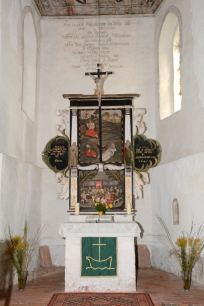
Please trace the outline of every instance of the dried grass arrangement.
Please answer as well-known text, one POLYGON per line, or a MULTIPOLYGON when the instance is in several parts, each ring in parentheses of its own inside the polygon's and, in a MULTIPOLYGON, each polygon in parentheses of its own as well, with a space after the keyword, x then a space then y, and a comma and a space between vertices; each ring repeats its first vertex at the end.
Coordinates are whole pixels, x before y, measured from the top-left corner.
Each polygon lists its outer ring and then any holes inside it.
MULTIPOLYGON (((191 285, 191 279, 192 271, 196 263, 200 262, 203 268, 203 264, 201 254, 204 248, 204 223, 197 227, 192 221, 189 233, 182 231, 181 236, 178 237, 174 244, 167 226, 164 221, 160 216, 156 214, 156 216, 160 224, 163 231, 163 234, 155 236, 159 241, 168 248, 170 255, 173 255, 177 261, 180 267, 180 271, 182 275, 184 287, 184 290, 189 290, 191 285)), ((202 274, 203 270, 202 268, 201 272, 202 274)))

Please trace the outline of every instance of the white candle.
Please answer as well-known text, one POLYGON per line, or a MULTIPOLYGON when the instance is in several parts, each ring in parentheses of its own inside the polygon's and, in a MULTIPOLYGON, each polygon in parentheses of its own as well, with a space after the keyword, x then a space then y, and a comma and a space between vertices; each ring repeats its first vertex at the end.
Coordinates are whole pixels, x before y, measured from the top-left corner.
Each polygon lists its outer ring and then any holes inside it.
POLYGON ((126 206, 127 214, 131 214, 131 203, 129 202, 127 202, 126 206))
POLYGON ((75 215, 79 215, 79 210, 80 208, 79 203, 76 203, 75 206, 75 215))

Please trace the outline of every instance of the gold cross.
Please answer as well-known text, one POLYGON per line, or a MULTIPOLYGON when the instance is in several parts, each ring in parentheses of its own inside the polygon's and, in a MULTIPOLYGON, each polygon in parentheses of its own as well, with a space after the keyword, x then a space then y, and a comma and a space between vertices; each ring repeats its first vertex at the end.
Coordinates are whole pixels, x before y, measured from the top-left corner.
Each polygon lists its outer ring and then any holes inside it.
POLYGON ((98 246, 99 248, 99 262, 100 260, 100 247, 102 246, 106 246, 106 244, 101 244, 100 241, 100 236, 99 238, 99 243, 97 244, 91 244, 94 246, 98 246))

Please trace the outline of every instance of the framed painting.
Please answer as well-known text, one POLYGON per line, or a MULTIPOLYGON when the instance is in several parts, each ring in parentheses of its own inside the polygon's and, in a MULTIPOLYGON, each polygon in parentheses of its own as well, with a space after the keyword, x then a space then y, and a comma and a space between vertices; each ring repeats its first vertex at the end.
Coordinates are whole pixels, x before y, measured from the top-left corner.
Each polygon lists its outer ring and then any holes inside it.
POLYGON ((124 132, 123 134, 124 126, 124 114, 123 109, 102 109, 101 114, 101 125, 102 129, 101 134, 101 162, 104 163, 122 164, 123 162, 123 142, 124 132))
POLYGON ((79 145, 79 165, 87 165, 97 163, 109 163, 119 165, 123 164, 123 158, 124 118, 124 109, 104 109, 100 110, 88 109, 83 110, 79 110, 78 113, 79 145))
POLYGON ((79 139, 79 164, 82 165, 86 165, 90 164, 99 163, 100 161, 100 144, 99 115, 99 110, 86 109, 84 110, 79 110, 78 113, 78 127, 79 135, 78 133, 79 139))
POLYGON ((114 170, 112 171, 108 170, 103 172, 93 171, 89 171, 79 170, 78 176, 79 180, 79 188, 78 201, 80 204, 80 211, 95 211, 95 207, 94 200, 98 197, 106 199, 108 204, 113 204, 113 208, 110 210, 114 212, 124 210, 125 206, 125 170, 114 170))

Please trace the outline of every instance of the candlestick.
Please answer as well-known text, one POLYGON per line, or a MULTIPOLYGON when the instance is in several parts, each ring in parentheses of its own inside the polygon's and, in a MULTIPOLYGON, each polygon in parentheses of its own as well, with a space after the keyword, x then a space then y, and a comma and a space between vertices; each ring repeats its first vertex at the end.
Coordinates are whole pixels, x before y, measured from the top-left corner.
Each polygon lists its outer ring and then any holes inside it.
POLYGON ((127 202, 126 206, 127 214, 131 214, 131 203, 129 202, 127 202))
POLYGON ((75 206, 75 215, 79 215, 79 212, 80 208, 79 203, 76 203, 75 206))

